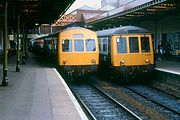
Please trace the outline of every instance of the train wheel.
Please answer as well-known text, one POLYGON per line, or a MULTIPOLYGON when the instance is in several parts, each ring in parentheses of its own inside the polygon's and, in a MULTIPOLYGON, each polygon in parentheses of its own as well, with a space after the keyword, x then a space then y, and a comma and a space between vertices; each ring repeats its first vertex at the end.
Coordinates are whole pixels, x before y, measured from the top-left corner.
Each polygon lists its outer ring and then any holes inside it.
POLYGON ((123 72, 122 78, 124 82, 129 82, 129 76, 127 72, 125 72, 124 74, 123 72))

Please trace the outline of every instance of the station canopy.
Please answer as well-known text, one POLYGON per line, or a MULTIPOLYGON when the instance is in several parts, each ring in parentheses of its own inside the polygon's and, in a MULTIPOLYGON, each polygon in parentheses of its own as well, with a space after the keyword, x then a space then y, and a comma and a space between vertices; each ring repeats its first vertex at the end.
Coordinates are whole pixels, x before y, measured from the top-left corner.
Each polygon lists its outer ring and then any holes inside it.
MULTIPOLYGON (((105 25, 107 28, 110 27, 121 25, 129 25, 129 23, 135 23, 138 21, 142 21, 146 19, 153 20, 155 21, 157 19, 163 18, 167 16, 173 15, 174 16, 180 15, 180 0, 144 0, 146 1, 150 1, 145 3, 137 6, 137 4, 139 4, 139 1, 137 0, 133 2, 132 2, 125 6, 121 6, 117 8, 99 15, 92 18, 87 21, 87 22, 89 25, 93 25, 97 28, 95 29, 103 29, 105 25)), ((142 0, 141 2, 143 2, 142 0)))
POLYGON ((5 1, 8 1, 8 8, 7 6, 8 12, 8 26, 10 26, 14 24, 17 19, 17 16, 21 16, 20 17, 21 22, 25 22, 27 27, 34 27, 35 23, 37 25, 46 24, 50 24, 54 22, 56 20, 63 14, 65 13, 65 12, 75 0, 1 0, 0 2, 1 14, 3 14, 5 3, 5 1))

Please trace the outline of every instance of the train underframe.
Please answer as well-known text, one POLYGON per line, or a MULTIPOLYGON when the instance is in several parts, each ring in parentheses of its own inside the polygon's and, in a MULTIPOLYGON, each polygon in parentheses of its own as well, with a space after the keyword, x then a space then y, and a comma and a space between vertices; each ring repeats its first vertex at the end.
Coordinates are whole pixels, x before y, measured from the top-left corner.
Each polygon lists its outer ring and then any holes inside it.
POLYGON ((69 75, 67 76, 74 77, 83 77, 92 73, 96 72, 98 67, 97 65, 77 65, 73 66, 64 66, 62 67, 64 71, 69 75))
POLYGON ((143 77, 153 72, 154 68, 154 65, 153 64, 149 64, 149 65, 133 66, 119 66, 114 68, 116 74, 117 72, 118 78, 119 78, 123 81, 128 81, 133 78, 142 77, 143 77))

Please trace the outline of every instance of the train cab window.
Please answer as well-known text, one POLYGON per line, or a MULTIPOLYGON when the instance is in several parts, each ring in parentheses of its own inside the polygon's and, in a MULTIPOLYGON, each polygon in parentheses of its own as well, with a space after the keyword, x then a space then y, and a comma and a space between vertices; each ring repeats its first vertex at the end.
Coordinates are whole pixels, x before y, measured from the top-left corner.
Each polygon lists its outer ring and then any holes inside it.
POLYGON ((72 52, 72 40, 63 40, 62 43, 62 51, 65 52, 72 52))
POLYGON ((84 41, 82 40, 74 40, 74 51, 77 52, 84 52, 84 41))
POLYGON ((107 47, 108 43, 108 39, 106 38, 104 38, 103 41, 103 52, 107 52, 108 50, 108 45, 107 47))
POLYGON ((116 38, 117 46, 117 52, 120 53, 127 53, 127 48, 126 37, 118 37, 116 38))
POLYGON ((73 37, 77 39, 78 38, 84 38, 84 35, 82 34, 73 34, 73 37))
POLYGON ((149 38, 150 37, 141 37, 141 46, 142 52, 150 52, 149 38))
POLYGON ((139 37, 129 37, 129 43, 130 49, 130 53, 138 53, 139 51, 138 38, 139 37))
POLYGON ((89 39, 87 40, 86 41, 86 51, 96 51, 96 49, 95 40, 93 39, 89 39))

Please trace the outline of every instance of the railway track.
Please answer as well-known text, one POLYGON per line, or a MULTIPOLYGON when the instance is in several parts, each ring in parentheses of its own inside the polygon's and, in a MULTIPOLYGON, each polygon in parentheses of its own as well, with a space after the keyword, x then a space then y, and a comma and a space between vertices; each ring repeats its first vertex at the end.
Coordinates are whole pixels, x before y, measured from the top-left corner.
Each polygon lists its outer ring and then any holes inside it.
POLYGON ((101 119, 129 119, 140 119, 144 120, 149 119, 157 119, 170 120, 168 119, 179 120, 180 118, 180 107, 179 100, 174 97, 173 97, 165 92, 162 92, 162 91, 146 85, 138 83, 137 85, 135 84, 124 85, 109 81, 97 77, 94 77, 90 78, 91 83, 82 83, 76 84, 76 82, 70 85, 72 90, 76 97, 80 102, 85 110, 88 114, 90 119, 100 120, 101 119))
POLYGON ((157 89, 153 89, 146 86, 140 85, 142 86, 138 85, 135 85, 137 86, 127 86, 126 88, 132 91, 138 95, 139 95, 149 100, 154 103, 167 109, 180 116, 180 106, 179 102, 175 99, 172 98, 172 97, 161 92, 156 90, 157 89))
POLYGON ((180 80, 179 82, 180 76, 178 75, 169 73, 155 70, 155 76, 152 81, 150 81, 148 82, 148 86, 155 88, 161 91, 174 97, 178 100, 180 100, 180 80))
POLYGON ((161 81, 162 82, 157 81, 153 81, 149 84, 145 84, 148 86, 158 90, 165 93, 170 95, 177 99, 178 100, 180 100, 180 91, 179 82, 176 86, 176 84, 174 84, 164 81, 165 82, 161 81))
POLYGON ((88 84, 80 84, 78 85, 72 85, 71 88, 73 92, 82 104, 88 113, 88 114, 92 116, 90 117, 91 119, 100 120, 116 120, 118 119, 129 120, 133 119, 132 120, 136 119, 141 120, 141 118, 139 117, 134 113, 126 107, 111 97, 109 96, 104 92, 100 90, 96 87, 88 84))
POLYGON ((178 120, 180 119, 179 108, 180 110, 179 102, 180 101, 178 101, 172 97, 169 97, 168 99, 168 95, 159 91, 151 90, 147 91, 147 93, 143 93, 146 95, 151 93, 154 91, 157 95, 146 97, 148 96, 144 96, 141 94, 137 92, 139 92, 146 91, 140 87, 145 86, 143 85, 138 84, 141 89, 138 91, 132 89, 131 87, 137 88, 136 87, 138 86, 134 85, 121 85, 116 83, 110 82, 105 82, 105 80, 100 81, 102 80, 96 79, 98 80, 93 81, 94 84, 104 91, 110 96, 114 99, 121 103, 136 114, 138 116, 142 119, 162 119, 167 120, 169 119, 178 120), (162 99, 157 100, 153 99, 153 97, 161 96, 162 99), (163 100, 164 97, 165 100, 163 100), (165 94, 164 96, 162 95, 165 94))

